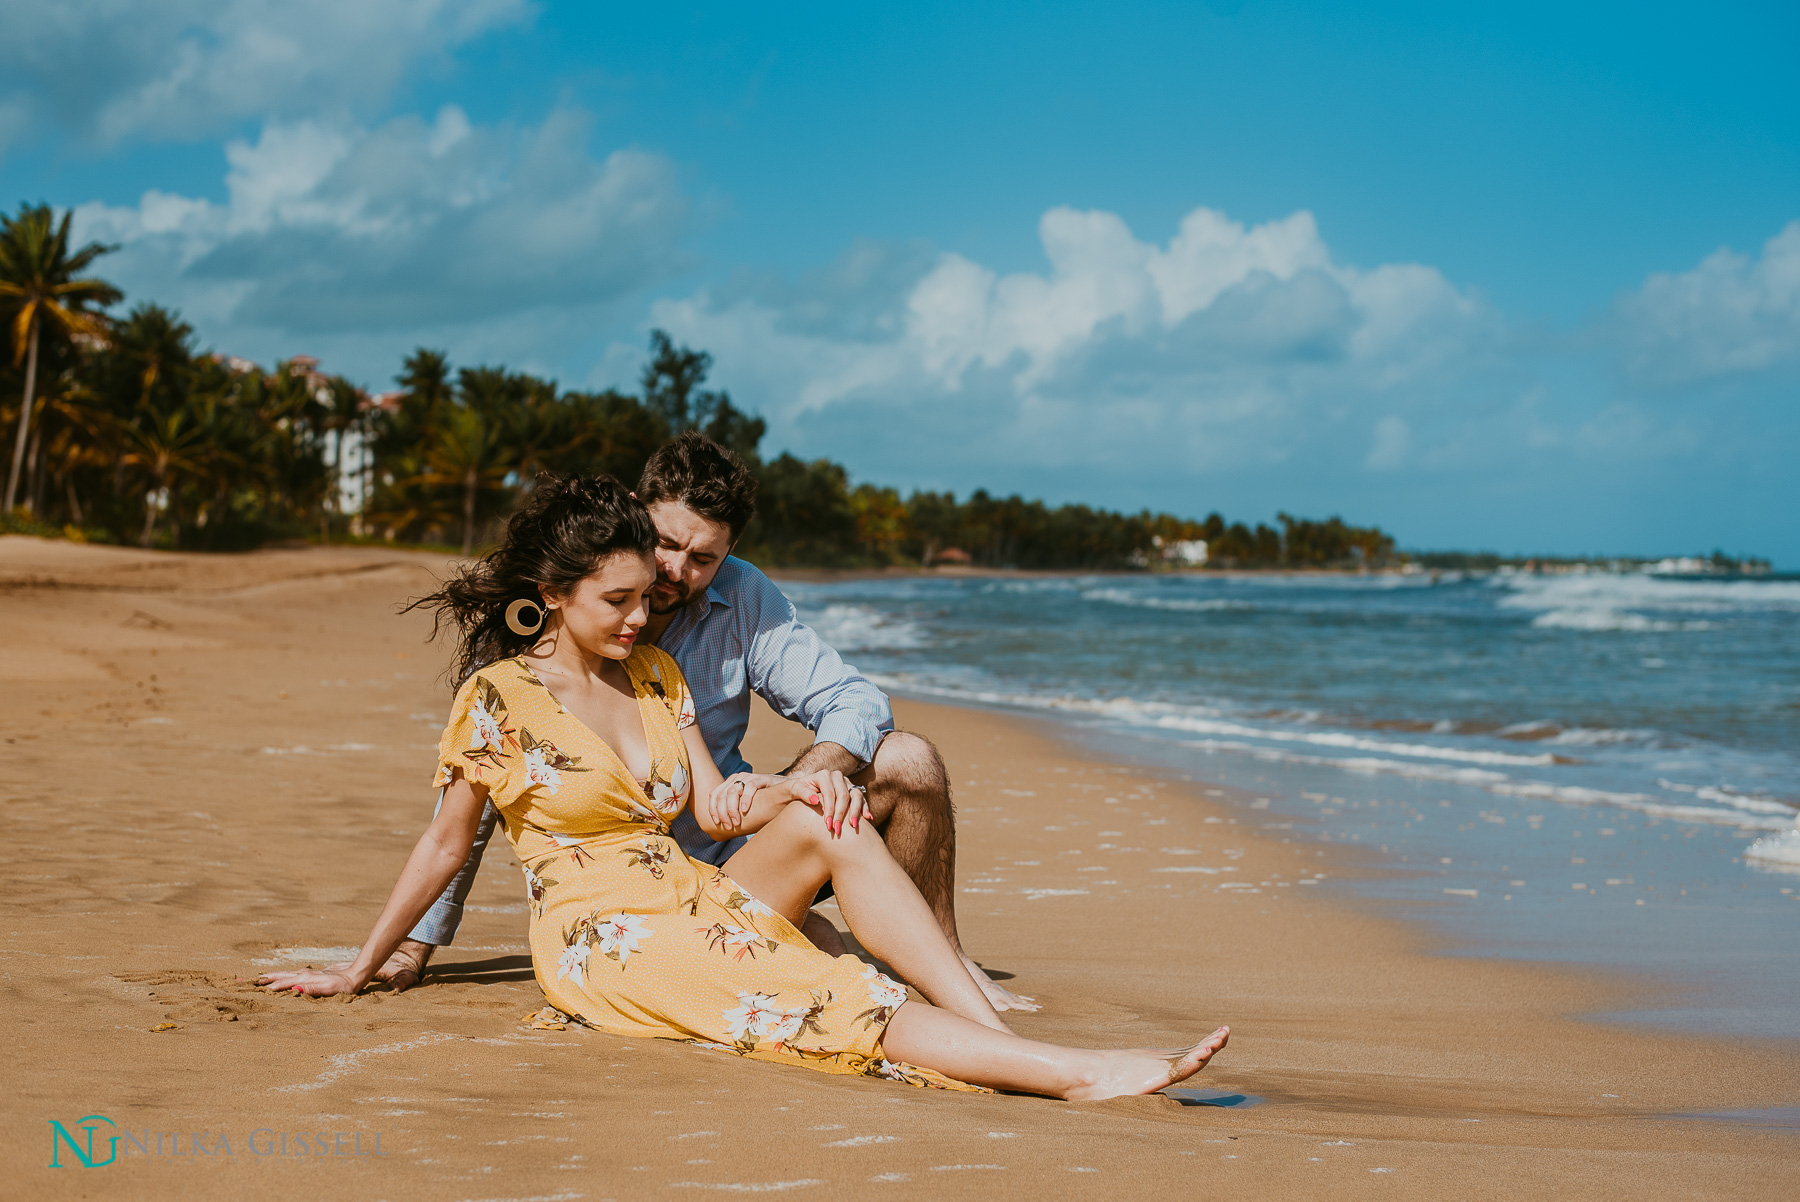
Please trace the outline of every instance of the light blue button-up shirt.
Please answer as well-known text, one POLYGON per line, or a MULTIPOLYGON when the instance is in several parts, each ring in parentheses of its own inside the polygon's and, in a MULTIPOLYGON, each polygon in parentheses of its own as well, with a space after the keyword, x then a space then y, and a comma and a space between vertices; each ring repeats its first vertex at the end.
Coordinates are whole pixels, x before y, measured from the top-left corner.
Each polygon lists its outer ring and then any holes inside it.
MULTIPOLYGON (((762 697, 776 712, 813 730, 815 740, 838 743, 864 764, 871 762, 882 739, 894 729, 888 698, 800 620, 791 601, 761 571, 745 561, 728 556, 703 598, 680 611, 657 643, 681 666, 694 699, 698 728, 722 775, 752 770, 739 749, 748 725, 752 693, 762 697)), ((461 920, 464 903, 498 816, 491 804, 484 810, 470 858, 409 937, 439 946, 450 943, 461 920)), ((689 855, 719 865, 743 843, 743 837, 717 843, 699 827, 691 805, 672 823, 672 833, 689 855)))

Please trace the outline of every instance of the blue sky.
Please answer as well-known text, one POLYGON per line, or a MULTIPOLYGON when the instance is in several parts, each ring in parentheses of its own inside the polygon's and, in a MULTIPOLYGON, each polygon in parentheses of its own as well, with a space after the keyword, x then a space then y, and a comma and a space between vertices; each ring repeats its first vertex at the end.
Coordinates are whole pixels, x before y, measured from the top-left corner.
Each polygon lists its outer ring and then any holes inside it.
POLYGON ((301 352, 379 388, 414 344, 550 374, 572 387, 632 383, 653 324, 717 355, 716 379, 771 422, 770 448, 841 459, 862 480, 1269 519, 1277 509, 1383 524, 1408 545, 1572 552, 1744 551, 1800 566, 1800 403, 1800 13, 1790 5, 1097 4, 842 6, 533 4, 520 0, 34 2, 0 3, 0 197, 76 207, 83 232, 122 245, 105 265, 130 294, 179 306, 211 346, 267 360, 301 352))

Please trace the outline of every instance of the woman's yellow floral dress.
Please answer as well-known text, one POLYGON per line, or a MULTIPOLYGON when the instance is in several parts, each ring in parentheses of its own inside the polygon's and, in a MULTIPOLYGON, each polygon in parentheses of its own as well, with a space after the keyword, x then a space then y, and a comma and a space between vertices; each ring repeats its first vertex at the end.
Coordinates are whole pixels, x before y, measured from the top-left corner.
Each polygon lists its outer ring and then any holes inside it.
POLYGON ((525 873, 531 916, 530 938, 536 977, 550 1003, 600 1029, 623 1035, 687 1040, 757 1058, 795 1063, 833 1073, 878 1075, 922 1085, 960 1086, 936 1073, 890 1062, 878 1050, 887 1021, 906 998, 904 988, 852 956, 832 957, 814 947, 787 920, 749 895, 718 869, 689 858, 669 835, 669 824, 691 800, 691 776, 681 729, 694 723, 693 705, 680 669, 665 652, 640 645, 626 661, 652 757, 651 780, 638 783, 612 748, 564 708, 519 657, 478 670, 460 689, 441 743, 437 784, 449 784, 453 768, 487 789, 525 873))

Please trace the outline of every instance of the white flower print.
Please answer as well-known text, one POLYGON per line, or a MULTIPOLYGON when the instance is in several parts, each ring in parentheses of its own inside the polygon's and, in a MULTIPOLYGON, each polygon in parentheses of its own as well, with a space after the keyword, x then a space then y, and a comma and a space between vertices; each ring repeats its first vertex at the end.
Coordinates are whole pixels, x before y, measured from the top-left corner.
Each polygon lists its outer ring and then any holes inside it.
POLYGON ((670 781, 652 780, 651 798, 657 810, 663 815, 672 815, 680 812, 686 802, 689 789, 688 775, 684 766, 677 761, 672 771, 670 781))
POLYGON ((723 942, 726 948, 742 951, 752 945, 761 942, 763 938, 759 932, 725 924, 723 942))
POLYGON ((601 952, 619 961, 622 966, 627 963, 632 952, 637 951, 641 941, 656 932, 644 926, 644 918, 639 915, 617 914, 598 921, 595 926, 601 952))
MULTIPOLYGON (((807 1020, 816 1020, 824 1011, 824 1003, 817 999, 818 995, 814 992, 814 1004, 796 1009, 782 1009, 776 1012, 765 1025, 765 1033, 779 1044, 785 1044, 809 1025, 807 1020)), ((813 1031, 822 1031, 817 1022, 812 1022, 813 1031)))
POLYGON ((779 1043, 785 1043, 797 1035, 810 1012, 806 1007, 792 1010, 774 1011, 765 1026, 764 1033, 767 1038, 779 1043))
POLYGON ((571 850, 571 858, 577 868, 585 867, 591 860, 591 855, 586 846, 594 837, 590 835, 573 836, 544 831, 560 847, 571 850))
POLYGON ((771 917, 774 913, 771 907, 745 894, 743 899, 737 907, 742 914, 752 917, 771 917))
POLYGON ((773 1006, 774 996, 757 993, 738 993, 739 1006, 722 1011, 721 1016, 726 1023, 725 1032, 736 1042, 759 1041, 764 1037, 771 1021, 778 1021, 785 1017, 785 1012, 773 1006))
POLYGON ((489 712, 483 703, 477 700, 471 707, 470 718, 474 728, 469 745, 471 749, 482 747, 500 747, 502 743, 502 731, 499 723, 489 712))
POLYGON ((868 984, 872 1006, 880 1007, 896 1007, 906 1000, 906 990, 871 966, 866 966, 862 975, 868 984))
POLYGON ((542 748, 533 748, 525 752, 526 774, 533 785, 545 787, 550 794, 554 795, 558 792, 561 782, 561 773, 546 762, 542 748))
POLYGON ((573 944, 566 947, 560 958, 558 975, 559 979, 566 977, 579 987, 583 985, 585 973, 590 951, 590 946, 586 939, 579 939, 573 944))
POLYGON ((688 694, 683 697, 677 721, 677 729, 680 730, 696 724, 696 714, 694 701, 692 695, 688 694))

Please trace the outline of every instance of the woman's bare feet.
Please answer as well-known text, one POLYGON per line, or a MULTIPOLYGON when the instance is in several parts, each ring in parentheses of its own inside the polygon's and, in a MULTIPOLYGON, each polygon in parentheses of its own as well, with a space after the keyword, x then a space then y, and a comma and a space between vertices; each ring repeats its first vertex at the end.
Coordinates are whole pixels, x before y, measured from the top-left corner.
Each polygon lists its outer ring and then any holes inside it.
POLYGON ((1065 1093, 1065 1100, 1086 1101, 1112 1097, 1149 1094, 1178 1083, 1198 1073, 1228 1041, 1230 1028, 1223 1026, 1192 1047, 1174 1053, 1150 1049, 1095 1053, 1100 1061, 1092 1080, 1065 1093))
POLYGON ((991 979, 979 965, 966 955, 959 952, 960 957, 971 977, 987 998, 996 1011, 1012 1011, 1035 1012, 1041 1008, 1033 998, 1012 992, 991 979))

